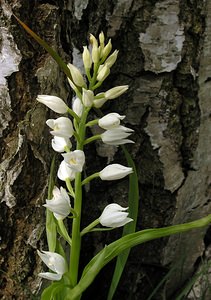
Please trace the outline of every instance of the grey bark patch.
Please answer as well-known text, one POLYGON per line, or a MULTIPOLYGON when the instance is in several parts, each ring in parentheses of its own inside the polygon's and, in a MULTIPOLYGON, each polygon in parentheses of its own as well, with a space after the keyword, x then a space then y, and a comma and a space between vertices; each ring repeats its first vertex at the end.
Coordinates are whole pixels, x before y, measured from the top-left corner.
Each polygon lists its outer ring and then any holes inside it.
POLYGON ((2 136, 3 132, 7 127, 9 122, 11 119, 11 101, 8 88, 6 77, 8 77, 13 73, 18 71, 19 64, 22 57, 14 41, 13 37, 10 32, 8 27, 6 27, 5 22, 8 22, 11 16, 11 12, 6 5, 5 7, 4 2, 2 4, 2 10, 5 20, 6 21, 0 20, 0 67, 1 65, 0 72, 0 137, 2 136))
POLYGON ((179 1, 166 0, 161 2, 156 3, 155 7, 152 14, 152 19, 156 19, 147 28, 145 33, 141 32, 139 36, 140 46, 143 52, 145 59, 144 69, 150 71, 157 73, 166 72, 170 72, 176 69, 177 65, 181 61, 181 57, 183 45, 185 39, 183 26, 179 22, 179 1))

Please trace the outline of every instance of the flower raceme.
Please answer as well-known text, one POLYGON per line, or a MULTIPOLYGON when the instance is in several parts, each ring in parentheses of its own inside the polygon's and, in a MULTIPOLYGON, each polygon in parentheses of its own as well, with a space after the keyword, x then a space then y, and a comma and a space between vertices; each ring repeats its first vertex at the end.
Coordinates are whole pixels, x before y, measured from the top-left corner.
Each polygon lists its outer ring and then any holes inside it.
POLYGON ((123 226, 128 223, 134 220, 130 218, 128 218, 128 212, 124 212, 128 209, 128 207, 124 208, 119 205, 115 203, 113 203, 108 205, 104 208, 104 209, 100 217, 99 216, 99 220, 102 226, 114 228, 123 226))
POLYGON ((56 96, 46 95, 38 95, 36 99, 38 102, 42 103, 52 110, 57 113, 63 114, 67 112, 68 108, 68 107, 62 99, 56 96))
POLYGON ((72 122, 69 118, 65 117, 60 117, 56 119, 48 119, 46 122, 47 125, 52 129, 53 129, 50 133, 55 136, 64 137, 68 138, 72 137, 72 136, 74 132, 72 122))
POLYGON ((51 200, 47 200, 46 198, 46 204, 42 205, 45 207, 49 209, 54 215, 57 220, 62 220, 67 217, 70 213, 71 209, 70 200, 69 196, 66 190, 62 187, 61 187, 59 191, 59 188, 55 186, 53 190, 53 197, 51 200))
POLYGON ((116 180, 121 179, 130 174, 133 173, 133 169, 130 167, 126 167, 122 165, 118 164, 113 164, 106 166, 104 169, 99 172, 99 176, 101 179, 102 180, 116 180))
POLYGON ((48 267, 51 270, 56 273, 47 272, 38 274, 39 276, 46 279, 51 280, 59 281, 62 277, 62 275, 68 271, 67 264, 64 258, 60 254, 52 252, 46 251, 42 251, 41 253, 38 249, 37 252, 38 254, 42 260, 48 267))

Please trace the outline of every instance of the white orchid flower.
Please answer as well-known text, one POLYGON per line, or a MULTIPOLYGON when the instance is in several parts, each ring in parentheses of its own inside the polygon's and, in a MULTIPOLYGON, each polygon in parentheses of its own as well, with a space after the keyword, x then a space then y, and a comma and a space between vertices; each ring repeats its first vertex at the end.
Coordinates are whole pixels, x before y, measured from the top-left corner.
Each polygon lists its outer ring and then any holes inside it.
POLYGON ((38 95, 36 99, 38 102, 42 103, 52 110, 56 112, 56 113, 60 113, 63 114, 67 112, 68 108, 68 107, 62 99, 56 96, 46 95, 38 95))
POLYGON ((79 150, 74 150, 76 151, 69 152, 61 155, 63 156, 66 163, 74 172, 81 172, 83 168, 85 161, 85 156, 83 151, 79 150))
POLYGON ((76 172, 71 168, 70 168, 69 164, 68 164, 63 160, 60 165, 58 170, 57 175, 60 180, 65 181, 68 179, 73 180, 75 179, 75 174, 76 172))
POLYGON ((62 153, 60 152, 65 152, 65 149, 66 147, 70 149, 72 146, 72 144, 70 140, 68 139, 70 138, 62 137, 54 136, 54 139, 53 137, 51 144, 52 142, 52 147, 54 150, 54 151, 58 152, 62 153))
POLYGON ((135 143, 131 140, 127 139, 126 138, 133 133, 133 130, 129 128, 119 125, 119 126, 109 130, 106 130, 103 134, 102 132, 101 137, 102 141, 106 144, 113 145, 119 145, 129 143, 135 143))
POLYGON ((61 187, 59 191, 59 188, 55 186, 53 190, 53 197, 51 200, 47 200, 46 198, 46 204, 42 205, 45 207, 49 209, 54 215, 57 220, 62 220, 67 217, 70 213, 71 209, 70 200, 69 196, 66 190, 62 187, 61 187))
POLYGON ((133 173, 133 169, 130 167, 126 167, 120 164, 113 164, 106 166, 104 169, 99 172, 99 176, 101 179, 102 180, 116 180, 121 179, 130 174, 133 173))
POLYGON ((58 281, 62 278, 62 275, 68 271, 67 264, 64 258, 64 257, 57 253, 46 251, 42 251, 41 253, 38 249, 37 252, 38 254, 42 260, 48 267, 51 270, 56 273, 44 272, 46 273, 39 273, 38 275, 41 277, 49 280, 58 281))
POLYGON ((59 117, 61 118, 53 119, 48 119, 46 122, 46 124, 54 131, 50 131, 51 134, 56 136, 63 137, 72 137, 73 133, 74 132, 72 123, 70 119, 66 117, 59 117))
POLYGON ((98 120, 98 125, 102 128, 106 130, 108 130, 118 127, 120 125, 120 121, 124 119, 125 117, 126 116, 122 116, 117 113, 110 113, 106 115, 98 120))
POLYGON ((115 203, 113 203, 108 205, 104 208, 104 209, 100 217, 99 216, 99 220, 102 226, 115 228, 123 226, 128 223, 134 220, 130 218, 128 218, 128 212, 124 212, 128 209, 128 207, 124 208, 119 205, 115 203))

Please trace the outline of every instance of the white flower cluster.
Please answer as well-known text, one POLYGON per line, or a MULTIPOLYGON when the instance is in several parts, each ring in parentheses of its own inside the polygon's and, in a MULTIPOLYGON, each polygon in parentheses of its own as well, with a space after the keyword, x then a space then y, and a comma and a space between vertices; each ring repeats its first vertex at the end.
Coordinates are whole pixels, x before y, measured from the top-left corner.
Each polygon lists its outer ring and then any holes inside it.
MULTIPOLYGON (((70 74, 68 80, 69 84, 76 94, 71 108, 60 98, 56 96, 46 95, 38 95, 37 100, 55 112, 61 114, 70 114, 74 119, 73 123, 68 116, 61 116, 55 119, 50 119, 45 122, 51 128, 50 132, 53 137, 52 142, 52 147, 55 151, 60 153, 63 159, 58 169, 57 176, 61 181, 70 182, 75 180, 77 173, 82 173, 85 162, 85 156, 83 148, 92 138, 86 139, 86 118, 91 107, 100 108, 109 100, 115 99, 127 91, 128 85, 117 86, 108 90, 108 91, 95 94, 94 92, 102 83, 109 74, 111 66, 115 63, 118 53, 117 49, 110 55, 112 47, 110 39, 106 46, 104 43, 104 36, 102 32, 99 36, 99 45, 96 38, 90 34, 90 43, 92 50, 91 52, 85 45, 82 57, 85 71, 89 82, 86 82, 79 69, 72 64, 67 64, 70 74), (76 150, 72 150, 72 144, 70 140, 73 136, 76 140, 77 144, 76 150)), ((92 137, 94 139, 101 139, 103 143, 116 146, 134 142, 128 138, 133 132, 133 130, 119 124, 126 117, 113 112, 106 115, 98 120, 94 120, 94 124, 98 124, 104 131, 101 135, 92 137)), ((57 220, 63 220, 75 209, 71 207, 69 193, 74 199, 74 189, 68 191, 64 188, 55 186, 53 190, 53 195, 52 199, 47 199, 44 206, 52 212, 57 220)), ((133 220, 128 217, 127 208, 124 208, 114 203, 107 206, 99 218, 99 222, 102 226, 111 227, 120 227, 133 220)), ((40 276, 53 280, 60 280, 62 275, 66 272, 66 264, 63 257, 56 253, 46 252, 37 252, 41 258, 51 270, 57 273, 41 273, 40 276), (57 268, 58 265, 62 266, 57 268)), ((94 173, 102 180, 114 180, 121 179, 133 172, 132 168, 123 166, 119 164, 110 164, 98 173, 94 173)))

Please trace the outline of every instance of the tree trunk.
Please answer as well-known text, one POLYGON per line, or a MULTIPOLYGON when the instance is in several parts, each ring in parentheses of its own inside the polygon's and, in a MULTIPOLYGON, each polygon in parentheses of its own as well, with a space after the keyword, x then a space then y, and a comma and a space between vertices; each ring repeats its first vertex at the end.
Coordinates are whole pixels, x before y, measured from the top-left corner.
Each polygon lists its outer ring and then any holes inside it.
MULTIPOLYGON (((210 192, 210 171, 211 165, 210 148, 211 128, 210 124, 211 52, 211 1, 189 0, 120 0, 116 1, 96 0, 36 0, 27 1, 15 0, 1 0, 0 36, 0 99, 0 136, 1 142, 0 195, 1 199, 0 226, 1 299, 31 299, 40 292, 44 284, 37 274, 44 268, 36 253, 36 249, 46 249, 45 228, 45 211, 42 206, 46 197, 48 174, 53 152, 50 146, 50 136, 45 124, 46 119, 55 115, 35 101, 37 94, 50 94, 59 96, 71 104, 72 93, 65 76, 49 55, 23 31, 12 16, 12 12, 17 16, 59 53, 67 63, 71 61, 80 68, 81 64, 80 55, 90 32, 96 36, 103 30, 107 38, 112 38, 113 49, 119 49, 119 57, 102 91, 117 85, 129 84, 130 88, 127 94, 105 105, 103 112, 116 112, 126 115, 126 124, 135 130, 134 139, 136 143, 128 148, 136 163, 140 181, 140 208, 138 229, 159 227, 191 221, 204 216, 211 211, 210 192)), ((172 299, 194 273, 200 258, 209 260, 210 235, 206 228, 137 246, 132 252, 128 264, 115 299, 146 299, 165 274, 170 270, 162 290, 157 292, 153 299, 163 299, 161 295, 165 290, 167 299, 172 299)), ((100 214, 105 205, 114 201, 122 205, 127 205, 127 180, 102 185, 97 180, 92 182, 84 197, 84 224, 87 224, 100 214)), ((86 162, 89 173, 102 169, 107 162, 125 162, 121 149, 96 143, 87 148, 86 162)), ((88 262, 96 251, 120 236, 121 232, 117 230, 109 233, 94 233, 85 237, 83 243, 82 266, 88 262)), ((106 290, 109 286, 114 264, 111 263, 97 278, 95 282, 85 293, 82 299, 106 299, 106 290)), ((211 295, 207 293, 205 299, 210 299, 211 295)))

